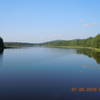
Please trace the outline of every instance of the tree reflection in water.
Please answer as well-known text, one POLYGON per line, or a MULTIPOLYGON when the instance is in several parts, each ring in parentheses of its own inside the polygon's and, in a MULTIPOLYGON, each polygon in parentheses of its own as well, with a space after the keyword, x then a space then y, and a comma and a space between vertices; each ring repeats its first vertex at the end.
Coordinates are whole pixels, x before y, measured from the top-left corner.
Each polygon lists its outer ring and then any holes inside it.
POLYGON ((94 50, 86 49, 77 49, 76 52, 77 50, 77 54, 83 54, 87 56, 95 59, 98 64, 100 64, 100 52, 95 52, 94 50))
POLYGON ((2 66, 3 54, 3 50, 0 50, 0 68, 2 66))

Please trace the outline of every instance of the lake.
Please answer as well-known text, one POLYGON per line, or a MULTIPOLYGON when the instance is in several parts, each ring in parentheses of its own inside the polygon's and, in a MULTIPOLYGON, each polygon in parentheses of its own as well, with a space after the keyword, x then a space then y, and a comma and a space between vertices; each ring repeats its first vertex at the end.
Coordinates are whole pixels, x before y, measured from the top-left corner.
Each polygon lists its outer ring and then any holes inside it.
POLYGON ((90 93, 86 92, 85 93, 77 92, 73 92, 72 93, 71 88, 100 88, 100 53, 92 52, 89 50, 66 49, 60 48, 55 48, 35 47, 30 47, 30 48, 10 49, 5 49, 3 53, 1 54, 0 55, 0 100, 90 100, 94 100, 93 97, 96 100, 100 100, 100 92, 96 93, 94 92, 90 93))

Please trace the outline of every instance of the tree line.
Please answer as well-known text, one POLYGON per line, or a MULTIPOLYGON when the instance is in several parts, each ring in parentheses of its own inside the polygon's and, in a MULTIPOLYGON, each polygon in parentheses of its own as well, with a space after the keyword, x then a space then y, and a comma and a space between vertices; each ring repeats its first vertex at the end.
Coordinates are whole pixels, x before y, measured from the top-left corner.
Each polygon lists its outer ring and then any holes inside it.
POLYGON ((99 34, 95 37, 90 37, 86 39, 82 39, 70 40, 58 40, 44 43, 41 45, 52 46, 75 46, 88 47, 96 48, 100 48, 100 34, 99 34))
MULTIPOLYGON (((100 48, 100 34, 98 34, 98 35, 94 37, 90 37, 86 39, 82 39, 68 40, 59 40, 47 42, 38 44, 34 44, 35 45, 39 46, 37 45, 42 46, 75 46, 86 47, 99 48, 100 48)), ((24 43, 25 44, 15 43, 5 43, 5 47, 7 45, 11 45, 12 48, 12 45, 18 45, 16 46, 23 45, 32 45, 33 47, 33 44, 26 44, 24 43)), ((4 43, 2 38, 0 36, 0 49, 3 49, 4 47, 4 43)))

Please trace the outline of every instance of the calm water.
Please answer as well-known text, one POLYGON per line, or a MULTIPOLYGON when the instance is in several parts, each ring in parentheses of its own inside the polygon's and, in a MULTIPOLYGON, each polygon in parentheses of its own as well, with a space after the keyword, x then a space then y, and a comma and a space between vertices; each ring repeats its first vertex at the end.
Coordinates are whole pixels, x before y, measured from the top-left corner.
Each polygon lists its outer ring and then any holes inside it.
POLYGON ((6 49, 3 54, 0 55, 0 100, 90 100, 100 100, 100 95, 96 96, 94 93, 89 95, 84 95, 77 93, 76 94, 72 92, 71 92, 70 88, 100 88, 100 54, 86 50, 65 49, 52 48, 34 47, 32 48, 12 49, 6 49))

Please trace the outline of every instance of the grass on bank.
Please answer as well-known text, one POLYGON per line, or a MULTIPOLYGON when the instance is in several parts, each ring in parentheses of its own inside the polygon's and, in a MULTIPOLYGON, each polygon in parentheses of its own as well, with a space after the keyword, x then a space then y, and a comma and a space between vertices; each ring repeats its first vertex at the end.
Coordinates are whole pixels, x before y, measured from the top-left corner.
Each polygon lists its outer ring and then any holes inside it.
POLYGON ((46 47, 57 48, 61 48, 74 49, 88 49, 98 52, 100 52, 100 49, 96 48, 88 47, 74 46, 48 46, 46 47))

